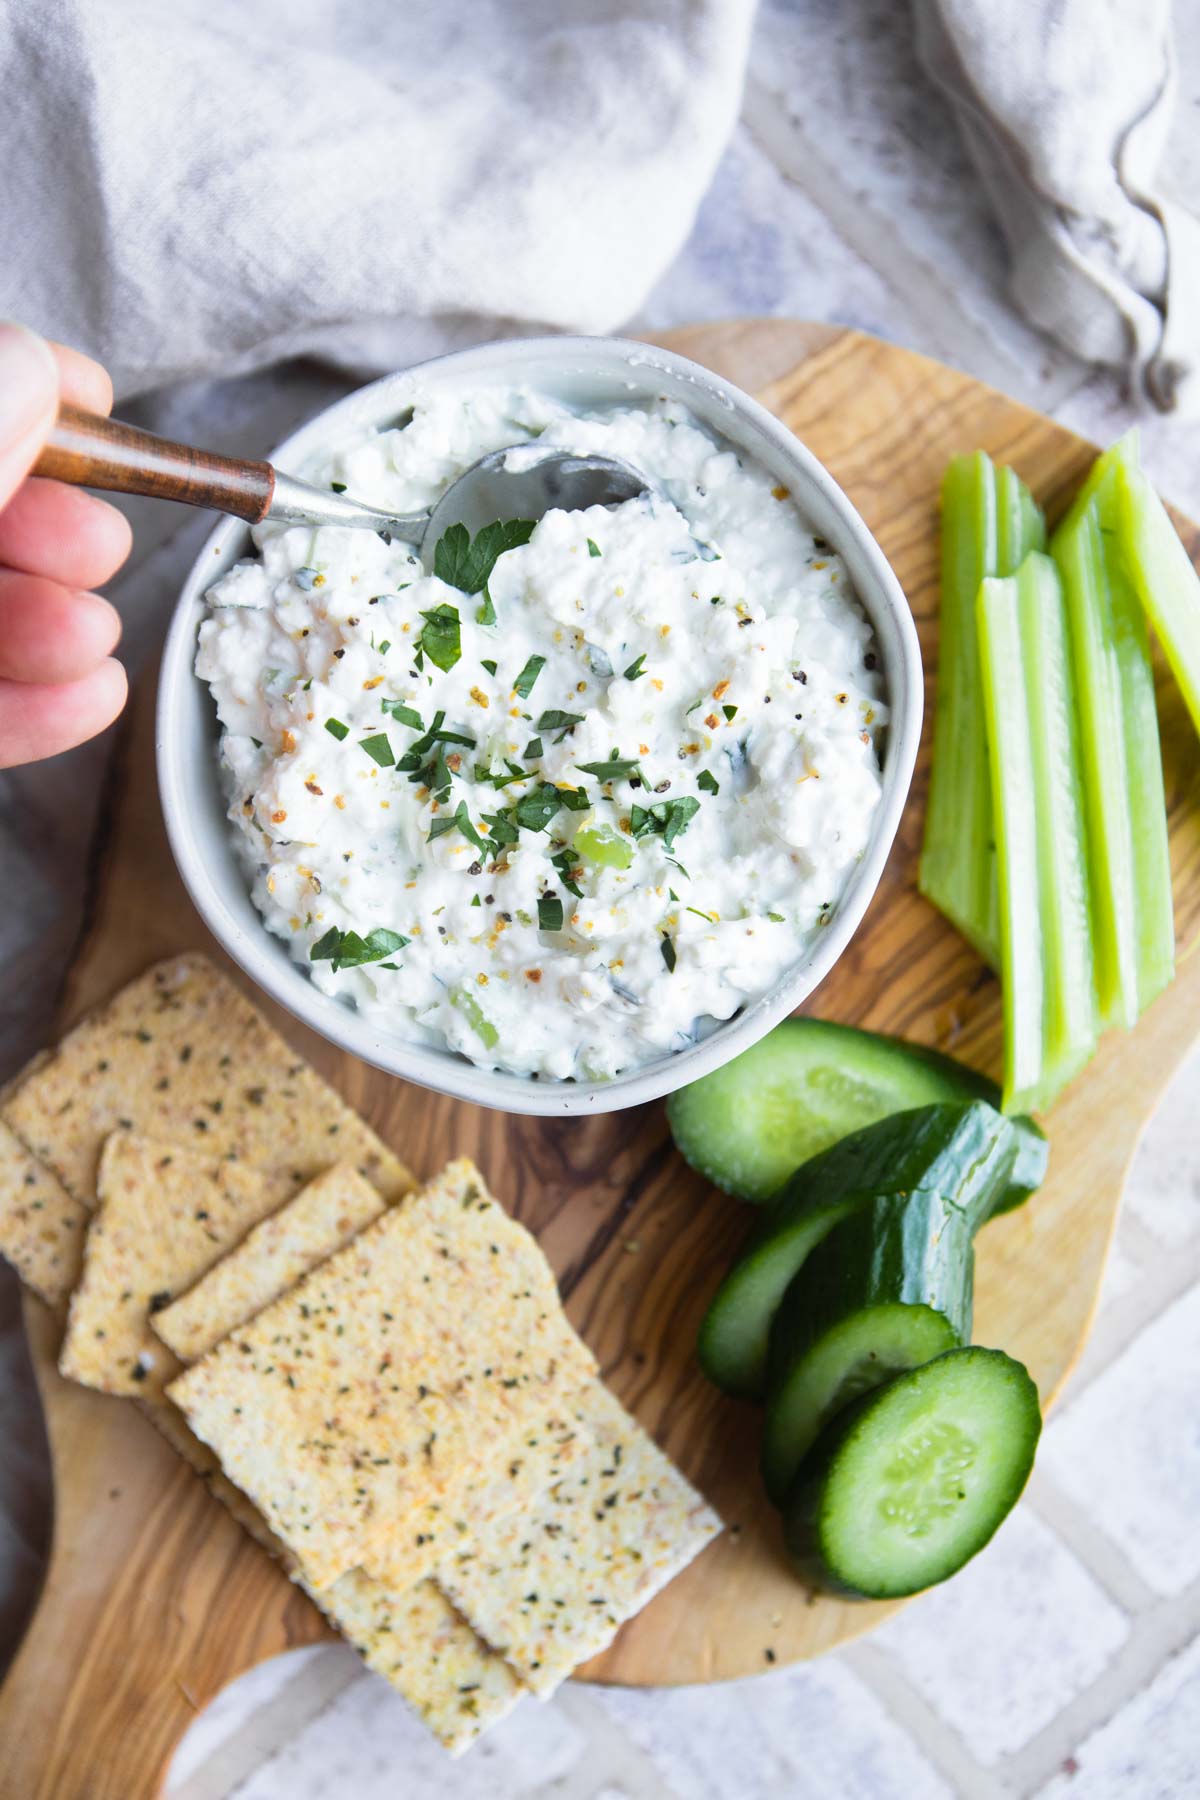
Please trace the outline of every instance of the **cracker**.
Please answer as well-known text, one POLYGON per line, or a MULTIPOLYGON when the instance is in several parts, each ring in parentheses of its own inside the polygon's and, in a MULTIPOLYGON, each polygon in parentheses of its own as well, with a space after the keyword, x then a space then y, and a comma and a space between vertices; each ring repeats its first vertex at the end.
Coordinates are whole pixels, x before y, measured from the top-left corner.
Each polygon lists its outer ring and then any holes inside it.
POLYGON ((98 1163, 104 1140, 115 1129, 131 1130, 254 1167, 262 1176, 273 1204, 279 1204, 334 1161, 351 1161, 388 1199, 412 1189, 411 1176, 369 1128, 276 1034, 235 987, 202 956, 189 954, 156 965, 82 1020, 53 1052, 39 1056, 7 1093, 0 1114, 27 1147, 56 1174, 69 1195, 84 1207, 94 1206, 98 1163))
POLYGON ((236 1522, 269 1554, 286 1567, 293 1567, 295 1560, 279 1539, 275 1537, 252 1502, 223 1475, 213 1451, 192 1434, 179 1410, 168 1401, 139 1401, 135 1402, 143 1414, 165 1440, 203 1480, 210 1493, 224 1505, 236 1522))
POLYGON ((721 1530, 721 1521, 650 1438, 598 1381, 580 1394, 575 1410, 593 1438, 593 1447, 551 1491, 519 1513, 480 1528, 473 1545, 465 1545, 437 1569, 438 1584, 481 1636, 508 1660, 536 1694, 547 1695, 581 1662, 606 1647, 622 1624, 639 1610, 721 1530))
POLYGON ((488 1648, 432 1581, 424 1580, 400 1593, 354 1569, 312 1598, 359 1652, 370 1669, 388 1680, 451 1754, 460 1755, 489 1726, 508 1714, 527 1690, 505 1661, 488 1648))
POLYGON ((182 1366, 151 1330, 151 1314, 181 1288, 187 1288, 262 1218, 270 1203, 260 1177, 243 1165, 201 1158, 131 1131, 115 1131, 107 1140, 101 1160, 98 1185, 101 1203, 87 1233, 82 1276, 73 1294, 59 1364, 62 1375, 106 1392, 157 1400, 182 1366))
POLYGON ((294 1547, 310 1584, 323 1588, 351 1567, 368 1563, 381 1545, 434 1500, 452 1509, 467 1488, 502 1470, 534 1423, 594 1372, 594 1360, 564 1320, 551 1270, 535 1241, 490 1196, 473 1164, 458 1161, 417 1195, 388 1211, 293 1289, 185 1372, 169 1390, 199 1436, 215 1448, 229 1476, 254 1499, 275 1531, 294 1547))
POLYGON ((88 1211, 68 1194, 55 1175, 31 1154, 13 1132, 0 1119, 0 1252, 12 1265, 23 1281, 51 1306, 61 1306, 76 1283, 81 1269, 88 1211))
POLYGON ((291 1200, 253 1228, 245 1238, 180 1298, 153 1316, 153 1329, 183 1363, 195 1361, 238 1325, 245 1324, 385 1210, 386 1203, 377 1190, 349 1165, 339 1163, 314 1179, 291 1200))

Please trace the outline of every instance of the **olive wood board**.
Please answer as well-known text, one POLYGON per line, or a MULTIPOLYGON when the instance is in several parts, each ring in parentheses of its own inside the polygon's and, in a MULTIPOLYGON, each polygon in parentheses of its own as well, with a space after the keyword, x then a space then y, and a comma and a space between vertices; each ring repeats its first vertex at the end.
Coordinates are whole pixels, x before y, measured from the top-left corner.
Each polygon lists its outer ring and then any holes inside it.
MULTIPOLYGON (((818 1655, 870 1628, 894 1609, 811 1596, 787 1569, 776 1519, 756 1480, 757 1412, 722 1397, 701 1378, 693 1352, 700 1315, 754 1217, 692 1173, 672 1149, 662 1105, 574 1120, 510 1117, 407 1086, 333 1048, 259 997, 283 1032, 423 1177, 457 1154, 475 1157, 506 1206, 537 1233, 558 1274, 571 1318, 597 1353, 606 1379, 722 1513, 730 1529, 581 1672, 588 1680, 639 1685, 715 1682, 818 1655)), ((232 1678, 273 1654, 329 1635, 322 1618, 129 1404, 65 1383, 54 1369, 58 1322, 31 1297, 25 1308, 54 1459, 55 1511, 52 1552, 39 1607, 0 1696, 0 1793, 25 1800, 129 1800, 155 1791, 186 1724, 232 1678)), ((937 634, 937 491, 947 458, 979 446, 1016 467, 1054 517, 1074 489, 1094 450, 1065 429, 948 367, 853 331, 786 321, 747 321, 683 328, 663 341, 757 393, 830 467, 879 539, 913 605, 926 662, 927 714, 921 758, 895 849, 863 925, 805 1010, 938 1046, 995 1075, 1002 1055, 999 986, 971 950, 916 891, 937 634)), ((975 1336, 1024 1360, 1048 1403, 1059 1391, 1089 1329, 1126 1170, 1141 1130, 1200 1026, 1200 754, 1180 697, 1160 667, 1160 708, 1180 950, 1178 977, 1131 1034, 1113 1033, 1052 1113, 1050 1178, 1029 1206, 988 1226, 979 1243, 975 1336)), ((63 1027, 161 955, 200 946, 223 961, 184 893, 167 848, 155 789, 151 681, 142 683, 118 757, 93 904, 64 999, 63 1027)), ((1200 530, 1179 521, 1189 552, 1200 552, 1200 530)))

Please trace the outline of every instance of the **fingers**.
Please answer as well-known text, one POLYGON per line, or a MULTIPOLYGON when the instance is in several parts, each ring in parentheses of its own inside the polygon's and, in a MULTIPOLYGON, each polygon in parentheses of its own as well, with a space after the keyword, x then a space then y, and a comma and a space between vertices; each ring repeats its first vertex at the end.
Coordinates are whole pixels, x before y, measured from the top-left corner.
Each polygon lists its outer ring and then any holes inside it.
POLYGON ((32 476, 24 482, 0 516, 0 565, 44 576, 73 588, 97 587, 112 576, 129 554, 133 538, 128 522, 116 508, 81 489, 32 476))
POLYGON ((55 755, 91 738, 111 724, 123 707, 128 689, 125 673, 119 662, 107 659, 78 681, 46 685, 0 681, 0 767, 10 767, 55 755))
POLYGON ((111 653, 120 636, 120 621, 115 609, 99 595, 69 590, 51 581, 0 569, 0 680, 38 684, 72 683, 86 674, 111 653))
POLYGON ((37 335, 9 322, 0 322, 0 507, 5 504, 35 460, 56 416, 59 393, 58 365, 48 345, 37 335))
POLYGON ((47 344, 58 366, 61 396, 62 400, 91 412, 106 415, 110 413, 113 402, 113 386, 108 372, 97 362, 75 349, 47 340, 47 344))

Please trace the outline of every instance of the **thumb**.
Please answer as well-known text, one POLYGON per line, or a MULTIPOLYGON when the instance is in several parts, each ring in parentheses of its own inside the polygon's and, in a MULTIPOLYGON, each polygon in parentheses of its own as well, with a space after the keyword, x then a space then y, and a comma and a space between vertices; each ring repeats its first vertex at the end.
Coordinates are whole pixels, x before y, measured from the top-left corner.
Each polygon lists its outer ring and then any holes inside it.
POLYGON ((0 320, 0 509, 6 504, 35 461, 55 420, 59 395, 58 368, 52 352, 44 339, 17 323, 0 320))

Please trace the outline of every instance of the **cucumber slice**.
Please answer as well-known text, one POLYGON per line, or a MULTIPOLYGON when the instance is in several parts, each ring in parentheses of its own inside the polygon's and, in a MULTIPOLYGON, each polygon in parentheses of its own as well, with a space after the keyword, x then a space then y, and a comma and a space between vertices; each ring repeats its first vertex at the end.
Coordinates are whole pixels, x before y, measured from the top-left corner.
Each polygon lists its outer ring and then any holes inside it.
POLYGON ((769 1211, 743 1254, 718 1288, 701 1324, 697 1354, 706 1376, 729 1394, 751 1397, 761 1393, 765 1384, 770 1328, 782 1298, 810 1252, 844 1218, 890 1194, 909 1196, 922 1193, 949 1198, 974 1232, 1007 1196, 1010 1176, 1021 1155, 1025 1123, 1007 1120, 983 1100, 922 1107, 881 1120, 846 1138, 799 1169, 769 1211))
POLYGON ((676 1145, 690 1165, 731 1195, 757 1203, 770 1199, 803 1163, 858 1129, 896 1112, 938 1102, 982 1098, 999 1108, 1000 1092, 993 1082, 949 1058, 885 1036, 814 1019, 788 1019, 724 1067, 671 1095, 666 1112, 676 1145))
POLYGON ((893 1379, 833 1421, 811 1452, 787 1501, 787 1543, 802 1575, 813 1583, 856 1598, 893 1599, 916 1593, 953 1575, 990 1540, 1021 1494, 1032 1468, 1041 1425, 1037 1388, 1023 1366, 999 1351, 973 1347, 950 1350, 921 1367, 893 1379))
POLYGON ((918 1366, 970 1339, 974 1265, 971 1221, 939 1195, 918 1192, 910 1196, 890 1196, 846 1217, 812 1253, 786 1292, 770 1333, 770 1377, 762 1449, 762 1471, 769 1496, 781 1506, 805 1455, 825 1425, 848 1404, 896 1374, 918 1366))

